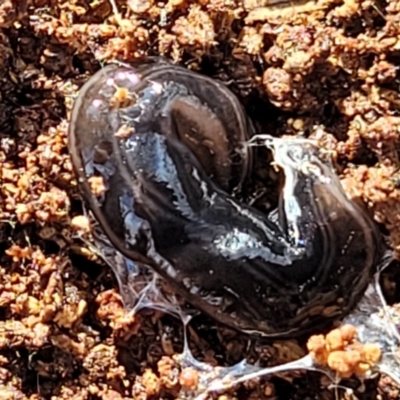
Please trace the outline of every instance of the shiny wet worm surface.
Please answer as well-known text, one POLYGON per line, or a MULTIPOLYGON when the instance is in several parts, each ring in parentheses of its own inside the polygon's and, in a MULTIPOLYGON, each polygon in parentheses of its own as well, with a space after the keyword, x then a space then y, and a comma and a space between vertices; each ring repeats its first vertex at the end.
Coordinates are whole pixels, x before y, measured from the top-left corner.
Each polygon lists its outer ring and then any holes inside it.
POLYGON ((279 209, 267 215, 239 202, 233 194, 240 192, 241 186, 251 172, 251 143, 255 143, 253 128, 238 100, 226 87, 216 81, 159 59, 152 59, 130 66, 111 65, 99 71, 83 86, 75 103, 70 124, 69 147, 82 196, 113 246, 129 260, 146 265, 157 273, 191 304, 223 323, 246 333, 279 338, 317 331, 333 321, 344 317, 359 301, 383 256, 384 248, 378 230, 365 211, 347 198, 334 171, 319 149, 312 142, 302 139, 276 139, 269 136, 257 136, 257 143, 271 148, 276 164, 283 170, 285 177, 279 209))

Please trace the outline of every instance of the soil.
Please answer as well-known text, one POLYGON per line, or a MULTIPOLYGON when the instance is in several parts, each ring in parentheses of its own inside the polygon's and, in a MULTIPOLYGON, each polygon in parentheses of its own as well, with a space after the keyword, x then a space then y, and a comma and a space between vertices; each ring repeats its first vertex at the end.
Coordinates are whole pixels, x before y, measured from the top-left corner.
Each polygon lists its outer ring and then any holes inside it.
MULTIPOLYGON (((0 6, 0 349, 0 399, 177 399, 180 388, 195 385, 197 371, 185 370, 180 376, 172 356, 182 350, 182 324, 170 316, 150 310, 129 317, 123 308, 116 281, 110 270, 92 251, 90 245, 76 239, 76 232, 87 227, 67 148, 68 119, 74 99, 83 83, 106 63, 115 60, 129 62, 147 55, 160 55, 226 83, 240 99, 259 130, 277 136, 288 134, 315 138, 330 150, 345 188, 354 199, 364 203, 395 251, 400 252, 400 175, 397 143, 400 131, 400 0, 326 0, 285 2, 278 0, 123 0, 113 3, 107 0, 2 0, 0 6)), ((297 372, 248 383, 215 398, 225 399, 394 399, 399 397, 399 389, 387 376, 361 382, 355 378, 345 379, 338 388, 320 374, 297 372)), ((190 347, 197 358, 217 365, 230 365, 244 358, 262 365, 271 365, 295 359, 306 353, 306 340, 266 343, 257 343, 202 316, 195 318, 190 329, 190 347)), ((382 284, 391 303, 400 301, 398 262, 394 262, 382 284)))

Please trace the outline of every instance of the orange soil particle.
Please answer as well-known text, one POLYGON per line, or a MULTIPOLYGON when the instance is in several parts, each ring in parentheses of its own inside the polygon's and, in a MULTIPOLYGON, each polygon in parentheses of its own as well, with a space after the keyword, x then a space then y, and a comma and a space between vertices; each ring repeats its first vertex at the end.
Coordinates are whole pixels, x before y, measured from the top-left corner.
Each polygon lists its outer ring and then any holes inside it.
POLYGON ((381 359, 381 351, 378 345, 370 343, 363 344, 358 341, 356 337, 357 331, 355 327, 351 325, 345 325, 337 329, 330 331, 326 336, 322 335, 317 335, 310 337, 307 347, 311 355, 317 364, 322 366, 326 366, 343 378, 348 378, 355 374, 360 376, 367 375, 381 359))

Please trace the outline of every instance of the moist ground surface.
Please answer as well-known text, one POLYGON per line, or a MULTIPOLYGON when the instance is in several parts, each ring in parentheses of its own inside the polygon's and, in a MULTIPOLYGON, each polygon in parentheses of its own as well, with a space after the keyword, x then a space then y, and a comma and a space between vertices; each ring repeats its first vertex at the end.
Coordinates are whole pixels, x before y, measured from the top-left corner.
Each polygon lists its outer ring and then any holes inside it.
MULTIPOLYGON (((131 0, 117 2, 115 7, 107 0, 2 0, 0 4, 0 301, 0 399, 113 399, 178 398, 180 384, 190 385, 192 377, 188 370, 179 383, 172 356, 182 349, 182 327, 179 321, 157 312, 143 312, 133 317, 124 313, 116 282, 111 272, 76 235, 86 229, 82 208, 66 146, 69 112, 78 90, 88 77, 111 60, 132 61, 146 55, 161 55, 225 82, 238 96, 259 130, 277 136, 288 134, 315 137, 331 152, 348 194, 364 203, 395 249, 400 250, 400 177, 397 147, 400 125, 400 1, 327 0, 285 3, 265 0, 229 0, 169 1, 131 0)), ((327 379, 316 373, 293 373, 257 382, 251 382, 219 397, 223 399, 396 399, 399 389, 385 377, 362 383, 355 379, 344 380, 343 387, 353 389, 353 394, 331 386, 327 379)), ((217 365, 231 365, 245 357, 262 365, 271 365, 295 359, 305 354, 305 341, 256 343, 203 317, 197 317, 190 328, 190 344, 195 357, 217 365)), ((390 302, 399 301, 398 277, 395 264, 382 282, 390 302)), ((274 179, 260 162, 258 173, 274 188, 274 179)))

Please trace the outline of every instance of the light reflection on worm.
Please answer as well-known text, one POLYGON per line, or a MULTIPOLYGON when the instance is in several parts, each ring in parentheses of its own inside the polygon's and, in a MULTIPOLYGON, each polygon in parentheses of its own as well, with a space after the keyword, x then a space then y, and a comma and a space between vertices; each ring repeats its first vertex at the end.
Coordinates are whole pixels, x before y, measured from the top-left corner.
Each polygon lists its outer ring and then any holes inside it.
POLYGON ((223 323, 244 332, 269 337, 286 337, 317 331, 334 320, 344 317, 359 301, 383 256, 384 248, 378 230, 365 211, 347 198, 336 175, 328 162, 324 161, 317 147, 311 142, 299 139, 275 139, 261 137, 274 152, 275 162, 284 170, 285 182, 278 212, 267 216, 239 201, 231 193, 239 190, 251 167, 251 146, 242 146, 254 131, 236 97, 223 85, 206 77, 154 58, 131 67, 111 65, 98 72, 83 87, 75 103, 70 124, 69 147, 82 195, 110 241, 127 258, 147 265, 160 275, 191 304, 223 323), (105 193, 97 197, 92 193, 89 181, 94 176, 101 176, 106 186, 105 193))

